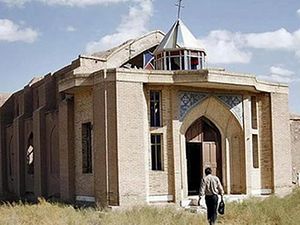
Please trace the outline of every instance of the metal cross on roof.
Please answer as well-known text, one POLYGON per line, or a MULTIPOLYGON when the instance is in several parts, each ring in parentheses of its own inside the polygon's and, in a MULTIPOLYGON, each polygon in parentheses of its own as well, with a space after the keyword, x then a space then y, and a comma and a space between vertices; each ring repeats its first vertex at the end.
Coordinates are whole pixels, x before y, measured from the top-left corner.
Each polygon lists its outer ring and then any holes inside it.
POLYGON ((180 18, 181 8, 185 8, 184 7, 182 4, 182 0, 178 0, 178 3, 176 5, 178 8, 178 15, 177 16, 179 20, 180 18))

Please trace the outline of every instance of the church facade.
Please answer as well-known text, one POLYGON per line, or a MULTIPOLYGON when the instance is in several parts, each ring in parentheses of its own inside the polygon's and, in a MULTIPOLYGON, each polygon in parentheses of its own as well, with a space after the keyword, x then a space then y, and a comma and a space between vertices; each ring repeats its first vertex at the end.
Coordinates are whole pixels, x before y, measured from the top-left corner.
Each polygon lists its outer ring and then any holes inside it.
POLYGON ((214 174, 219 176, 227 194, 264 195, 274 194, 283 195, 290 192, 292 188, 292 156, 288 104, 288 85, 258 81, 254 75, 233 73, 220 69, 209 69, 205 67, 206 51, 196 40, 179 18, 166 35, 159 31, 152 32, 135 40, 131 40, 113 49, 87 56, 81 55, 69 65, 56 72, 39 79, 34 79, 23 89, 13 94, 0 109, 1 160, 0 193, 3 198, 25 198, 29 196, 51 198, 58 198, 65 202, 86 201, 93 201, 105 206, 118 206, 162 202, 172 202, 179 203, 190 196, 197 195, 205 167, 211 166, 214 174))

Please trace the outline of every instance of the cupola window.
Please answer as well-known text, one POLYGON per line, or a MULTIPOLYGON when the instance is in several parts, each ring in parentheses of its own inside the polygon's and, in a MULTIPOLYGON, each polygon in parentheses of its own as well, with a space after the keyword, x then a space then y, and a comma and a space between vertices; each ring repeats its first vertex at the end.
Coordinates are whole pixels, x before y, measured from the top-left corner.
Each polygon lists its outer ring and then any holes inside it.
POLYGON ((154 52, 155 58, 155 69, 160 70, 198 70, 204 68, 206 54, 204 49, 200 46, 199 42, 192 34, 179 18, 164 38, 154 52))

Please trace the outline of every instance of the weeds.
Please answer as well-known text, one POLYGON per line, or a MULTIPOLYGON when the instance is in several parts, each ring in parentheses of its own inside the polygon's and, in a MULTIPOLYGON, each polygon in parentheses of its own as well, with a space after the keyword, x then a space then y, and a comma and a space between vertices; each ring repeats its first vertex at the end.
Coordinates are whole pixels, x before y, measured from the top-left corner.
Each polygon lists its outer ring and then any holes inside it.
POLYGON ((247 200, 242 203, 231 203, 227 204, 226 211, 226 215, 219 220, 220 224, 237 225, 289 225, 300 225, 300 190, 296 190, 290 195, 284 198, 281 198, 273 196, 265 199, 266 200, 256 199, 251 199, 247 200))
MULTIPOLYGON (((5 204, 0 206, 0 224, 3 225, 91 225, 181 225, 202 225, 206 224, 205 214, 196 214, 174 207, 136 207, 126 210, 121 210, 113 211, 96 209, 92 208, 78 209, 68 205, 47 202, 41 199, 38 204, 31 205, 21 203, 5 204)), ((300 191, 298 190, 292 194, 284 198, 270 197, 264 200, 256 199, 250 199, 240 203, 226 203, 226 211, 224 216, 219 216, 218 224, 235 225, 300 225, 300 191)))

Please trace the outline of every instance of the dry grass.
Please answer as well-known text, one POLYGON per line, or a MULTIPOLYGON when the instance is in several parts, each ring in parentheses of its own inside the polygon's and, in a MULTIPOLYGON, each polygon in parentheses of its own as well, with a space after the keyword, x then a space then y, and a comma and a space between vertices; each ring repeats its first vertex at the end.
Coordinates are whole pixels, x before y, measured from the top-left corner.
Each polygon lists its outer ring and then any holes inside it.
POLYGON ((17 203, 19 204, 8 204, 0 206, 0 225, 153 225, 157 224, 172 225, 193 225, 206 224, 203 215, 192 214, 181 209, 177 209, 174 207, 136 207, 128 210, 108 211, 99 210, 91 208, 85 209, 74 209, 73 207, 60 204, 52 204, 42 200, 37 204, 33 205, 17 203))
POLYGON ((295 190, 292 194, 284 198, 279 198, 274 196, 264 199, 266 200, 252 199, 248 200, 242 203, 233 203, 227 204, 226 211, 226 215, 219 220, 220 224, 237 225, 300 225, 300 190, 295 190))
MULTIPOLYGON (((71 206, 60 204, 52 204, 42 200, 37 204, 33 205, 25 204, 7 204, 0 206, 0 225, 79 225, 161 225, 199 225, 206 224, 205 215, 194 214, 174 207, 136 207, 131 209, 120 211, 104 211, 91 208, 85 209, 75 209, 71 206)), ((246 224, 253 225, 300 225, 300 192, 299 190, 283 199, 272 197, 268 198, 263 201, 256 199, 251 199, 241 203, 231 203, 226 205, 225 216, 219 216, 219 224, 234 225, 242 225, 246 224)))

